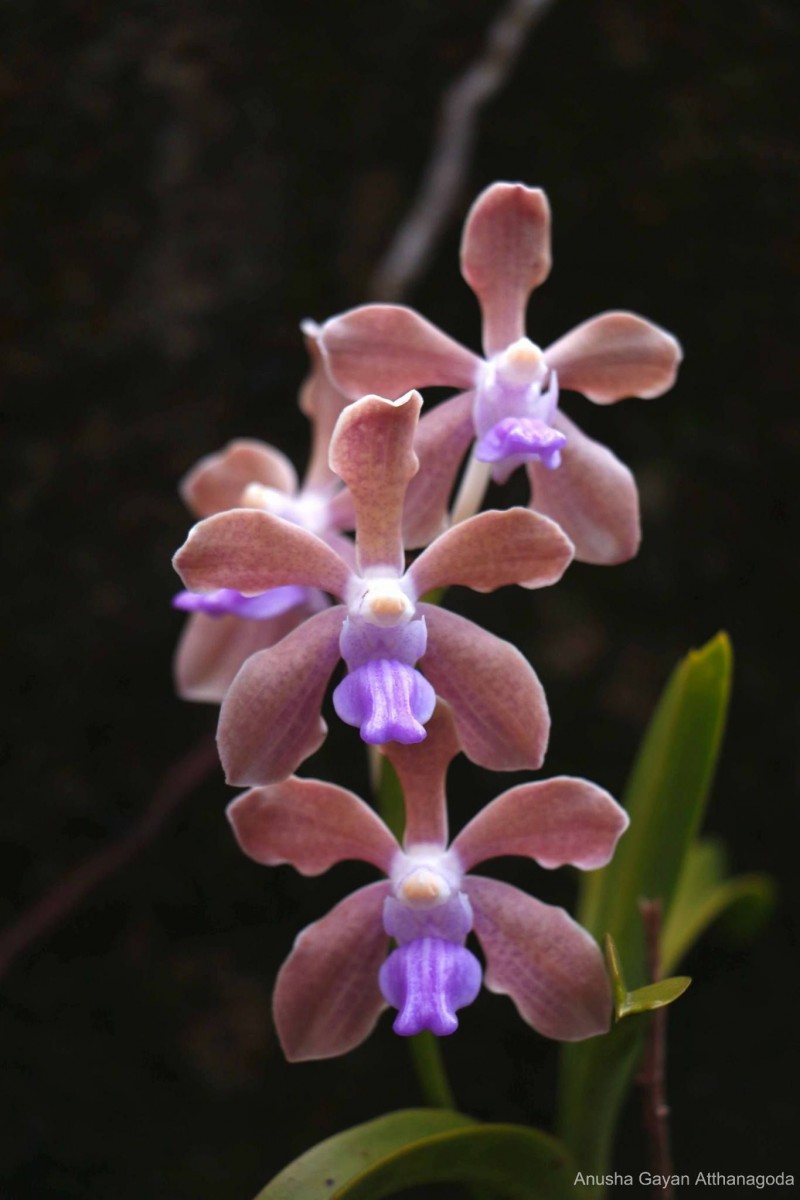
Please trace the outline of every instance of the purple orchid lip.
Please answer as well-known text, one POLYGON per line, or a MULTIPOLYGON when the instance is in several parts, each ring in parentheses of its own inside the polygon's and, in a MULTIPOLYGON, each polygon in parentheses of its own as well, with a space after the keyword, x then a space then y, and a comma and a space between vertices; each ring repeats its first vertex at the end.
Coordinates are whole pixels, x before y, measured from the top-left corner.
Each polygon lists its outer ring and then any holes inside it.
POLYGON ((288 585, 271 589, 254 596, 245 596, 235 589, 223 588, 207 593, 183 591, 172 597, 172 607, 183 611, 203 613, 212 617, 234 616, 254 620, 267 620, 284 613, 307 600, 312 590, 303 586, 288 585))
POLYGON ((411 744, 424 740, 426 733, 424 726, 433 713, 436 701, 435 691, 420 673, 406 663, 385 659, 374 659, 350 671, 333 693, 334 708, 340 718, 347 723, 359 727, 361 736, 366 743, 379 745, 392 741, 411 744))
POLYGON ((448 1036, 459 1027, 455 1011, 472 1003, 480 992, 483 971, 476 956, 463 946, 437 938, 425 937, 397 948, 382 965, 379 976, 380 989, 388 1003, 399 1010, 393 1025, 394 1032, 402 1036, 412 1036, 427 1029, 437 1036, 448 1036))
POLYGON ((567 440, 565 435, 542 420, 534 418, 509 416, 492 426, 478 441, 476 447, 476 457, 480 462, 497 463, 512 457, 517 457, 532 461, 539 461, 548 469, 555 469, 560 465, 561 457, 560 452, 567 440))

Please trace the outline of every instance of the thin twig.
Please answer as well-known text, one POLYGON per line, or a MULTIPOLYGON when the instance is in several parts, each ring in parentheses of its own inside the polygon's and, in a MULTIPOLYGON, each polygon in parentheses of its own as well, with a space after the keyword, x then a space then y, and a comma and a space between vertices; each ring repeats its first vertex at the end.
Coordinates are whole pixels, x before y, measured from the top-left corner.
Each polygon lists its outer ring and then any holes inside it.
MULTIPOLYGON (((667 1007, 661 1007, 652 1013, 646 1039, 641 1070, 638 1081, 642 1089, 644 1122, 650 1148, 652 1175, 660 1181, 653 1184, 653 1195, 665 1200, 670 1200, 673 1195, 669 1119, 670 1110, 666 1098, 666 1081, 665 1076, 667 1007)), ((645 933, 649 971, 652 983, 660 979, 660 941, 662 918, 661 900, 640 899, 639 906, 645 933)))
POLYGON ((506 82, 518 58, 527 35, 553 4, 554 0, 510 0, 489 28, 483 53, 443 94, 434 142, 417 197, 373 275, 368 290, 371 300, 396 301, 405 295, 422 270, 434 244, 455 208, 468 169, 480 112, 485 104, 506 82))
POLYGON ((137 856, 155 837, 173 810, 197 788, 210 773, 218 760, 213 736, 207 734, 192 748, 174 762, 166 771, 138 822, 122 836, 86 858, 66 873, 46 892, 0 934, 0 979, 4 976, 16 957, 62 922, 96 887, 115 874, 137 856))

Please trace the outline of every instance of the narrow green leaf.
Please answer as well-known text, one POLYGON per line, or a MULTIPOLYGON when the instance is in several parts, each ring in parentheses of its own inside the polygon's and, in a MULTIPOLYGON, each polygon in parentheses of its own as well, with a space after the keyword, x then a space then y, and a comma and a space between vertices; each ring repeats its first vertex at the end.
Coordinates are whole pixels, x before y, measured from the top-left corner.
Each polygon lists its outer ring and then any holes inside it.
POLYGON ((691 983, 691 978, 686 976, 672 976, 635 990, 627 994, 624 1004, 617 1014, 619 1019, 632 1015, 646 1013, 670 1004, 684 993, 691 983))
POLYGON ((668 971, 674 968, 711 924, 724 917, 729 932, 740 939, 752 936, 767 918, 775 903, 775 891, 773 881, 765 874, 753 873, 727 879, 727 862, 724 846, 712 839, 701 839, 691 846, 674 896, 668 920, 663 931, 661 952, 664 969, 668 971))
POLYGON ((635 763, 623 801, 632 821, 609 866, 584 878, 578 920, 598 938, 611 931, 633 986, 648 983, 644 942, 637 901, 643 896, 661 900, 664 923, 669 919, 671 904, 688 850, 702 820, 721 741, 730 690, 732 657, 728 635, 720 634, 699 650, 691 652, 674 670, 650 724, 635 763))
POLYGON ((403 1189, 420 1184, 455 1182, 490 1186, 498 1200, 563 1200, 573 1195, 574 1172, 564 1147, 552 1138, 521 1126, 481 1124, 462 1114, 436 1109, 416 1109, 392 1113, 348 1130, 317 1145, 279 1174, 255 1200, 381 1200, 403 1189))
POLYGON ((665 1006, 671 1003, 686 991, 691 982, 690 977, 682 976, 663 979, 630 992, 627 987, 617 949, 613 937, 607 933, 605 940, 605 956, 612 982, 615 1017, 617 1021, 631 1015, 645 1013, 665 1006))
MULTIPOLYGON (((721 743, 730 689, 732 658, 729 640, 723 632, 700 649, 692 652, 674 669, 647 730, 623 798, 632 822, 608 867, 584 877, 577 918, 599 941, 607 932, 612 935, 633 988, 648 986, 644 938, 638 907, 639 897, 661 899, 664 921, 668 922, 687 854, 702 819, 721 743)), ((623 1020, 608 1036, 566 1046, 562 1058, 560 1121, 561 1132, 583 1171, 605 1174, 610 1158, 616 1121, 640 1051, 643 1022, 623 1020)))

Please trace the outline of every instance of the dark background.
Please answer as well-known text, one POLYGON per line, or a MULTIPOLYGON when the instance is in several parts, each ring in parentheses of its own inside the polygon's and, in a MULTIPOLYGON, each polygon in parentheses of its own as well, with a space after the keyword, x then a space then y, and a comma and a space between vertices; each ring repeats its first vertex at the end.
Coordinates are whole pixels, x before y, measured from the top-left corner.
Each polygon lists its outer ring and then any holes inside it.
MULTIPOLYGON (((110 3, 29 0, 6 4, 2 86, 9 115, 2 194, 4 363, 11 418, 7 439, 5 732, 10 755, 0 818, 6 923, 85 856, 132 827, 169 765, 214 729, 214 711, 174 699, 168 662, 182 619, 170 610, 170 556, 188 529, 174 482, 199 457, 235 435, 263 436, 303 463, 305 426, 293 403, 305 366, 297 323, 362 301, 369 272, 418 185, 441 89, 477 55, 496 0, 267 4, 257 0, 110 3)), ((790 925, 796 857, 797 489, 800 424, 790 380, 794 368, 798 143, 793 138, 798 12, 791 0, 719 4, 719 0, 558 0, 525 49, 509 85, 487 110, 457 215, 410 300, 455 335, 477 346, 477 306, 456 272, 460 221, 476 191, 498 177, 545 186, 553 203, 555 271, 532 305, 530 331, 541 344, 608 306, 637 309, 680 335, 687 356, 678 387, 665 398, 599 410, 571 395, 564 407, 634 468, 641 486, 645 539, 637 561, 614 570, 574 566, 559 587, 537 595, 455 596, 454 604, 522 644, 547 686, 554 722, 547 772, 584 774, 619 793, 648 715, 675 659, 726 627, 737 653, 731 725, 706 825, 726 839, 736 869, 768 869, 782 881, 779 911, 755 945, 736 948, 711 935, 687 965, 696 983, 669 1019, 675 1164, 680 1171, 795 1171, 796 949, 790 925)), ((321 1136, 419 1098, 405 1048, 384 1019, 368 1043, 342 1061, 287 1067, 268 1015, 272 979, 296 932, 369 874, 341 867, 319 881, 257 868, 237 853, 222 813, 230 793, 216 773, 187 800, 148 849, 12 965, 2 983, 2 1200, 247 1200, 274 1171, 321 1136)), ((517 1020, 507 1000, 483 993, 444 1050, 462 1107, 485 1118, 551 1122, 556 1052, 517 1020)), ((337 729, 309 771, 364 790, 351 730, 337 729)), ((457 769, 451 787, 455 825, 510 782, 508 778, 457 769)), ((636 1171, 644 1162, 636 1106, 629 1107, 615 1166, 636 1171)), ((572 879, 536 872, 529 885, 547 900, 570 900, 572 879)))

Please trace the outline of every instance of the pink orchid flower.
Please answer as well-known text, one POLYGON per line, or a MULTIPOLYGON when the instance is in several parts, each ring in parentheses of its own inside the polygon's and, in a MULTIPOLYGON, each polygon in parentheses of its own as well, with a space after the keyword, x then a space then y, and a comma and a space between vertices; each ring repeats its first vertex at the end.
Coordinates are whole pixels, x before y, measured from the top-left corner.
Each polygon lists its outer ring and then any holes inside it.
POLYGON ((634 556, 640 541, 638 495, 631 473, 608 449, 585 435, 558 408, 559 387, 577 391, 599 404, 610 404, 626 396, 657 397, 672 386, 682 354, 678 342, 663 329, 629 312, 607 312, 586 321, 543 350, 525 336, 525 312, 530 293, 546 279, 550 269, 550 211, 544 192, 518 184, 496 183, 480 194, 467 217, 461 247, 461 273, 478 298, 482 310, 484 359, 454 341, 410 308, 385 304, 365 305, 328 320, 322 327, 321 342, 334 382, 352 397, 371 387, 393 397, 412 387, 443 385, 465 389, 462 394, 438 406, 422 422, 420 432, 421 479, 431 501, 427 514, 434 527, 441 520, 458 466, 474 437, 476 459, 491 464, 495 481, 502 482, 519 466, 525 464, 532 489, 531 507, 557 521, 575 544, 578 560, 609 565, 634 556))
POLYGON ((218 736, 220 754, 229 782, 241 785, 270 783, 286 777, 321 744, 327 730, 319 710, 329 678, 341 656, 348 672, 334 692, 334 706, 341 719, 360 728, 362 739, 373 744, 422 741, 438 694, 452 704, 463 750, 473 761, 494 770, 537 768, 543 760, 550 726, 544 692, 530 665, 514 647, 459 616, 420 600, 430 590, 455 583, 485 592, 513 582, 532 589, 557 582, 572 559, 572 545, 556 524, 524 508, 482 513, 441 535, 406 569, 401 527, 406 488, 418 465, 412 446, 422 401, 414 391, 394 402, 370 395, 343 409, 332 437, 329 463, 347 487, 355 511, 356 566, 312 532, 266 511, 238 509, 214 515, 196 525, 174 562, 186 586, 197 592, 232 587, 246 596, 289 585, 315 587, 343 602, 313 616, 277 644, 250 657, 238 673, 222 704, 218 736))
POLYGON ((358 859, 377 867, 388 878, 355 891, 319 921, 302 931, 278 975, 273 1004, 276 1029, 289 1061, 325 1058, 348 1052, 368 1036, 387 1003, 398 1011, 393 1030, 406 1037, 427 1029, 441 1037, 457 1029, 456 1011, 476 1000, 482 977, 481 963, 464 942, 474 932, 487 959, 483 983, 493 992, 509 995, 523 1019, 545 1037, 577 1041, 608 1030, 612 999, 602 957, 596 943, 563 909, 550 906, 505 883, 467 872, 487 859, 510 855, 531 858, 547 869, 569 864, 588 871, 606 865, 629 819, 608 793, 586 780, 564 777, 513 787, 488 804, 448 846, 445 773, 459 746, 451 715, 441 704, 430 724, 428 739, 420 746, 387 745, 386 752, 400 778, 405 795, 406 827, 402 848, 373 810, 351 792, 318 780, 293 777, 281 783, 249 791, 233 801, 227 812, 240 846, 256 862, 267 865, 289 863, 304 875, 318 875, 344 859, 358 859), (389 936, 398 946, 386 957, 389 936))
MULTIPOLYGON (((348 400, 329 382, 316 341, 316 327, 306 322, 306 343, 312 367, 300 393, 300 407, 312 423, 312 452, 302 485, 289 458, 273 447, 257 440, 237 439, 219 452, 205 457, 186 475, 180 486, 181 495, 194 515, 201 518, 238 507, 266 510, 318 535, 347 555, 350 544, 338 531, 352 528, 352 505, 328 464, 329 441, 335 422, 348 400)), ((172 599, 173 607, 191 613, 175 654, 174 671, 177 691, 184 699, 220 703, 241 665, 254 653, 280 641, 286 634, 329 603, 323 591, 305 586, 285 585, 249 597, 232 588, 220 588, 206 594, 183 590, 172 599)))

